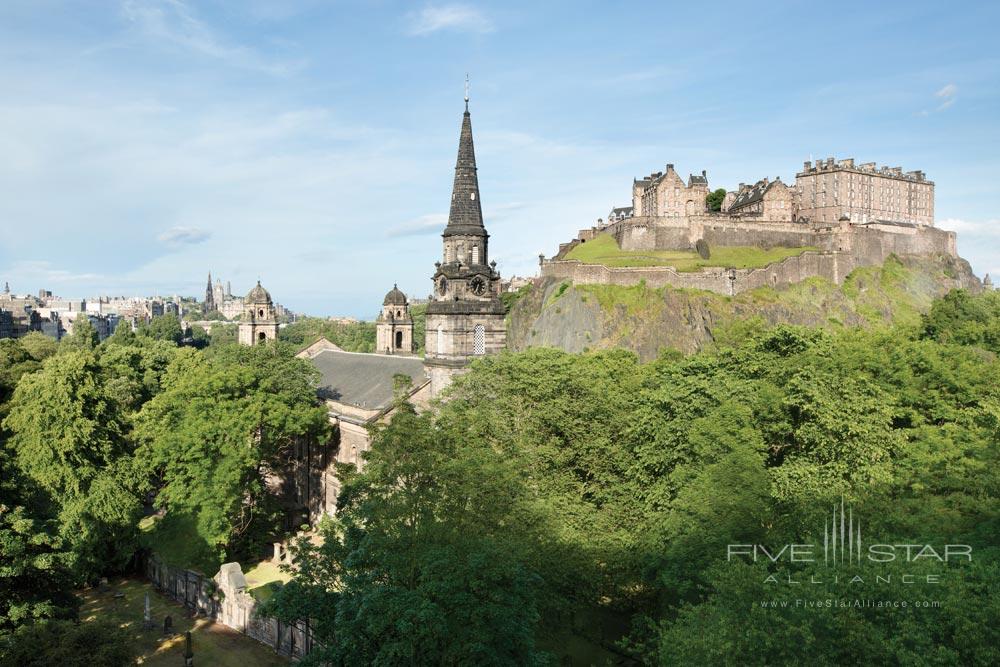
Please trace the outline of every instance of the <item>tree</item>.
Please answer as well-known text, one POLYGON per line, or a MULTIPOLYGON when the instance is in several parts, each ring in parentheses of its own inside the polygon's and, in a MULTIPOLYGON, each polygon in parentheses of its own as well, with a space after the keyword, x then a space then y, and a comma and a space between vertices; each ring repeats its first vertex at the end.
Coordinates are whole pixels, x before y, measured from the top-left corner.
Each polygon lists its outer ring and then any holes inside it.
POLYGON ((74 551, 76 572, 83 578, 121 567, 131 559, 143 481, 135 476, 131 463, 131 444, 128 437, 127 406, 121 402, 122 397, 109 392, 107 379, 94 352, 87 349, 72 349, 47 359, 41 370, 21 378, 10 402, 10 411, 3 423, 4 428, 12 432, 8 445, 18 468, 46 497, 50 513, 58 518, 60 537, 74 551))
POLYGON ((409 404, 399 403, 390 424, 377 433, 363 473, 342 469, 344 488, 340 495, 337 518, 321 524, 323 542, 318 546, 305 539, 298 542, 294 580, 275 594, 266 611, 287 619, 314 618, 322 646, 302 664, 468 664, 519 665, 544 663, 547 656, 535 647, 535 632, 539 622, 537 576, 521 557, 528 547, 514 538, 512 510, 518 493, 499 456, 478 448, 476 457, 461 455, 462 443, 436 429, 429 414, 418 416, 409 404))
POLYGON ((125 630, 111 623, 98 621, 79 624, 64 621, 36 623, 22 628, 15 633, 0 640, 0 667, 48 667, 56 664, 62 667, 125 667, 134 663, 135 656, 133 642, 125 630))
POLYGON ((140 326, 139 330, 139 334, 156 340, 163 340, 179 344, 183 336, 183 330, 179 320, 175 315, 169 314, 155 317, 148 323, 140 326))
POLYGON ((58 344, 54 339, 39 332, 33 331, 19 339, 20 346, 26 351, 31 358, 39 362, 55 354, 58 350, 58 344))
POLYGON ((68 347, 80 350, 93 350, 100 342, 99 335, 86 314, 80 314, 73 320, 72 331, 70 335, 63 339, 63 343, 68 347))
POLYGON ((706 197, 706 205, 709 211, 720 211, 727 192, 724 188, 719 188, 709 193, 706 197))
POLYGON ((325 408, 320 407, 315 388, 316 370, 281 346, 226 346, 200 351, 182 347, 162 378, 163 391, 144 405, 136 421, 142 446, 137 456, 151 476, 161 480, 156 501, 171 514, 193 517, 198 537, 219 559, 254 551, 254 545, 268 537, 275 527, 276 513, 275 497, 267 482, 269 475, 283 471, 282 464, 296 442, 306 438, 326 443, 329 426, 325 408))

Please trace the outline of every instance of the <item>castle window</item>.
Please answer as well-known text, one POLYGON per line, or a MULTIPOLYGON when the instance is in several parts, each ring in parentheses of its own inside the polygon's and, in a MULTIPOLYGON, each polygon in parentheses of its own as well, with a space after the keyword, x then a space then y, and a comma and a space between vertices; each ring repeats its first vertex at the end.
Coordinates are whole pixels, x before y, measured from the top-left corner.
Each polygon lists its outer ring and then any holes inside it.
POLYGON ((396 331, 395 338, 395 347, 400 350, 403 346, 403 331, 396 331))
POLYGON ((264 316, 264 310, 262 309, 260 309, 258 313, 259 317, 263 318, 264 316))
POLYGON ((485 355, 485 330, 483 325, 480 324, 475 326, 473 336, 473 355, 485 355))

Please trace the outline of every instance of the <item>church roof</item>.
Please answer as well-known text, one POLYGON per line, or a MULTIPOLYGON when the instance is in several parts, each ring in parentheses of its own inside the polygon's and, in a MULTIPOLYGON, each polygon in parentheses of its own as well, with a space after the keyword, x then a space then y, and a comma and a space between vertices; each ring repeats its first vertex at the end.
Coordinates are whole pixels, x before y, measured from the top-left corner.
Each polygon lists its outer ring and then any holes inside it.
POLYGON ((398 289, 398 287, 395 283, 393 289, 388 292, 384 298, 383 305, 400 305, 404 306, 408 304, 407 299, 404 293, 398 289))
POLYGON ((245 298, 244 303, 249 304, 271 304, 272 300, 270 295, 267 290, 262 287, 259 280, 257 283, 250 291, 245 298))
POLYGON ((467 107, 462 122, 451 205, 447 224, 443 236, 464 235, 485 235, 478 181, 470 114, 467 107))
POLYGON ((419 387, 428 381, 421 358, 387 355, 357 353, 329 350, 323 350, 308 360, 321 374, 319 393, 321 398, 348 404, 371 410, 381 410, 390 406, 393 398, 393 379, 396 374, 408 375, 412 380, 411 388, 419 387))

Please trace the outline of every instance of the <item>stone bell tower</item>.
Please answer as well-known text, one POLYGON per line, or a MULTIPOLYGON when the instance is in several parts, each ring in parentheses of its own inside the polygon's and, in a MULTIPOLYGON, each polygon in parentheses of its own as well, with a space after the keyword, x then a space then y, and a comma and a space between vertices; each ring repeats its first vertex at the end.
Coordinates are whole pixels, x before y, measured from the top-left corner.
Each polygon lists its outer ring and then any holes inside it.
POLYGON ((263 288, 259 281, 250 291, 245 298, 243 312, 239 327, 238 336, 240 344, 250 346, 277 340, 278 326, 274 306, 270 295, 267 290, 263 288))
POLYGON ((403 292, 399 290, 396 284, 393 288, 384 298, 382 311, 376 320, 376 353, 383 354, 401 354, 408 355, 414 353, 414 342, 413 338, 414 322, 409 310, 408 300, 403 292))
POLYGON ((493 262, 489 262, 488 245, 489 235, 484 227, 467 93, 465 103, 449 217, 443 233, 443 255, 433 276, 434 289, 426 313, 425 364, 431 378, 431 392, 436 394, 450 383, 455 375, 464 372, 472 358, 499 352, 506 347, 505 308, 500 299, 500 277, 493 262))

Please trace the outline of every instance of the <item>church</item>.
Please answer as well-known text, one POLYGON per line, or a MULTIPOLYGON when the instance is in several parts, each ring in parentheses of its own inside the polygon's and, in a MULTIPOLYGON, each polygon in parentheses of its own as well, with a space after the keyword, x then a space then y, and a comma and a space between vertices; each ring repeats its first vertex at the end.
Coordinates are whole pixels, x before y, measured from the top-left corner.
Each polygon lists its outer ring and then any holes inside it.
MULTIPOLYGON (((368 426, 391 417, 397 392, 404 391, 407 399, 419 409, 424 408, 460 374, 466 372, 472 359, 504 350, 506 346, 505 308, 500 297, 501 283, 495 261, 489 260, 488 235, 483 218, 470 114, 466 94, 448 220, 442 234, 441 258, 433 264, 433 292, 426 311, 425 358, 415 355, 414 326, 406 295, 395 286, 386 294, 376 324, 376 353, 347 352, 323 338, 300 352, 298 356, 309 361, 321 374, 319 391, 335 430, 333 447, 305 442, 299 444, 291 462, 292 476, 284 481, 286 497, 304 516, 289 518, 293 526, 300 518, 313 520, 325 513, 333 513, 339 488, 333 463, 362 463, 361 454, 370 447, 368 426)), ((240 342, 251 346, 272 340, 273 312, 269 293, 259 284, 245 298, 244 318, 240 326, 240 342)))

